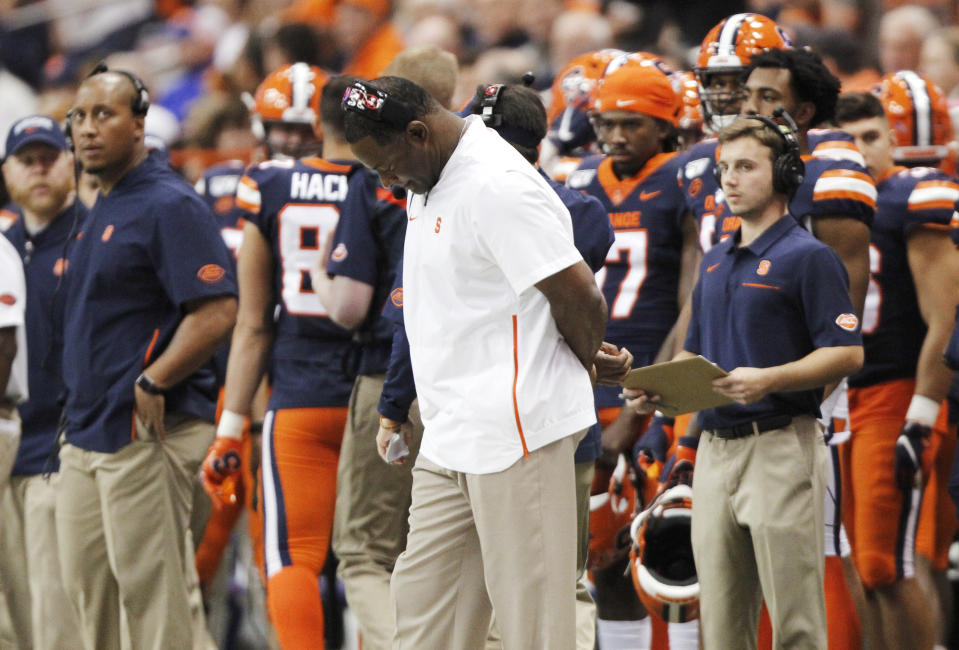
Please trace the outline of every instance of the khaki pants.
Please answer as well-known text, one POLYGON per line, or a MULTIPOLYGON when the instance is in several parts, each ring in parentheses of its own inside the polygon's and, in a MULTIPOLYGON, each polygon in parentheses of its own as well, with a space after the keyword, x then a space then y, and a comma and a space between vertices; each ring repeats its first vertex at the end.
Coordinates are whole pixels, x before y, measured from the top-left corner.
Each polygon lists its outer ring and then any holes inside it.
POLYGON ((66 444, 61 450, 61 482, 56 505, 56 520, 64 584, 80 619, 83 645, 90 650, 110 650, 121 647, 121 602, 128 624, 133 650, 192 648, 193 638, 185 563, 194 559, 184 557, 185 540, 192 504, 194 476, 214 435, 213 425, 187 414, 167 414, 165 441, 158 441, 138 425, 136 439, 115 453, 97 453, 66 444))
POLYGON ((772 623, 775 648, 820 650, 827 647, 824 590, 824 502, 827 466, 827 452, 819 425, 812 417, 796 417, 788 427, 738 439, 722 440, 704 431, 698 450, 693 491, 692 541, 701 590, 701 628, 705 649, 756 649, 756 633, 761 603, 764 597, 772 623))
POLYGON ((578 650, 591 650, 595 649, 596 624, 596 605, 585 584, 587 555, 589 547, 589 515, 590 511, 589 502, 590 492, 595 471, 595 461, 575 464, 577 531, 577 542, 576 565, 578 578, 576 592, 576 646, 578 650))
POLYGON ((397 558, 406 545, 412 484, 412 471, 423 429, 415 402, 410 413, 413 435, 410 458, 401 466, 386 465, 377 453, 375 439, 379 426, 377 407, 384 383, 384 375, 357 377, 350 400, 348 418, 340 450, 332 548, 339 561, 338 573, 345 586, 347 601, 359 624, 364 650, 385 650, 391 647, 395 628, 390 601, 390 577, 397 558))
POLYGON ((74 647, 79 637, 79 625, 61 580, 55 520, 56 493, 59 475, 53 473, 47 478, 41 475, 12 477, 7 491, 0 501, 0 573, 7 602, 18 612, 13 617, 21 647, 55 650, 74 647))
POLYGON ((443 469, 421 456, 415 464, 408 545, 397 562, 390 585, 397 629, 393 649, 449 648, 459 650, 484 647, 493 608, 506 650, 571 650, 575 648, 576 534, 576 505, 573 453, 578 437, 571 435, 534 451, 504 471, 490 474, 467 474, 443 469))

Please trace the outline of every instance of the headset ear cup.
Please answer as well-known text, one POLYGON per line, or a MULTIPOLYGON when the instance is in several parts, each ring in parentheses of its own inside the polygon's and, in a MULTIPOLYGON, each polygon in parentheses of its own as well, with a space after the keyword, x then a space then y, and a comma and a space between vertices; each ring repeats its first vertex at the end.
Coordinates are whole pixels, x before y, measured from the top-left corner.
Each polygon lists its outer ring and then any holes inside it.
POLYGON ((712 172, 717 185, 720 189, 722 186, 722 173, 718 163, 714 163, 712 168, 712 172))

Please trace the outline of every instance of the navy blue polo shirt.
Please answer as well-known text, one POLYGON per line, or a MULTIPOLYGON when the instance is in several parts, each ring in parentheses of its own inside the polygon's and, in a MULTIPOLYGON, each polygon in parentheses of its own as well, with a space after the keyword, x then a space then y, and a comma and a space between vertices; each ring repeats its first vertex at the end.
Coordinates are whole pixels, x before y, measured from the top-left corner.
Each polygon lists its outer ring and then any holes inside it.
MULTIPOLYGON (((692 314, 684 349, 708 358, 727 371, 740 367, 768 368, 795 361, 822 347, 862 345, 860 329, 849 298, 847 272, 834 252, 798 225, 793 217, 786 215, 766 230, 748 246, 739 247, 741 229, 705 254, 692 301, 692 314)), ((772 393, 752 405, 733 404, 703 411, 698 418, 703 429, 731 426, 778 415, 809 415, 818 417, 822 393, 820 389, 772 393)))
POLYGON ((29 400, 18 407, 22 423, 22 436, 11 474, 15 476, 40 474, 47 469, 57 471, 58 461, 54 458, 52 467, 44 467, 56 439, 61 409, 60 398, 63 392, 61 376, 62 339, 61 334, 62 312, 66 289, 61 283, 67 239, 72 231, 77 233, 86 214, 81 204, 77 203, 60 214, 42 230, 29 236, 23 218, 15 222, 5 233, 23 259, 27 294, 26 309, 27 351, 29 400))
MULTIPOLYGON (((126 174, 106 196, 101 195, 89 213, 80 236, 69 257, 70 288, 65 307, 63 378, 67 389, 66 414, 68 442, 78 447, 99 452, 115 452, 132 440, 134 433, 134 381, 141 371, 165 350, 185 314, 184 305, 194 300, 236 294, 236 284, 226 248, 210 210, 187 183, 165 165, 150 156, 126 174)), ((211 362, 166 392, 166 412, 186 412, 213 422, 217 387, 211 362)))

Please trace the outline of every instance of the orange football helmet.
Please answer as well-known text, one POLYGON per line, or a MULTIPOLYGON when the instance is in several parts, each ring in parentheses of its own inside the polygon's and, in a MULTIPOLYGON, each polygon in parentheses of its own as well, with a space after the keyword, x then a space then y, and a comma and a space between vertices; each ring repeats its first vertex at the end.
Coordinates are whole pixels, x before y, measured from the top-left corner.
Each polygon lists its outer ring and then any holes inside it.
POLYGON ((895 161, 902 164, 936 164, 950 154, 947 145, 953 140, 953 131, 946 100, 941 90, 924 76, 912 71, 900 71, 885 75, 876 90, 890 124, 896 134, 897 145, 893 153, 895 161))
POLYGON ((774 21, 760 14, 740 13, 724 19, 710 30, 702 42, 694 71, 699 84, 699 92, 706 129, 717 132, 730 123, 738 116, 744 93, 745 73, 752 56, 766 49, 781 49, 790 47, 791 43, 774 21), (710 88, 713 76, 720 74, 739 74, 739 80, 719 88, 710 88))
POLYGON ((667 622, 686 622, 698 618, 700 591, 691 542, 692 488, 682 483, 661 492, 647 509, 637 515, 630 528, 631 545, 630 554, 630 568, 635 589, 646 610, 667 622))
POLYGON ((694 74, 690 70, 673 74, 672 79, 682 102, 682 110, 679 121, 679 127, 685 148, 702 138, 704 120, 699 95, 699 85, 694 74))
POLYGON ((579 107, 588 106, 594 90, 598 81, 602 77, 611 61, 625 54, 622 50, 612 49, 604 49, 583 54, 572 59, 560 72, 556 77, 551 88, 551 99, 548 114, 548 120, 550 124, 569 106, 579 107))
POLYGON ((253 133, 260 141, 265 142, 271 157, 299 157, 303 155, 317 153, 316 139, 312 132, 313 125, 319 122, 321 91, 329 76, 317 67, 301 62, 284 65, 273 72, 259 85, 254 96, 251 119, 253 133), (272 125, 303 126, 301 139, 305 144, 286 138, 282 135, 271 136, 268 129, 272 125))
POLYGON ((590 513, 589 524, 590 536, 587 569, 594 570, 607 568, 627 555, 629 548, 629 527, 636 503, 636 491, 630 478, 626 458, 621 454, 610 478, 607 490, 590 496, 590 513))

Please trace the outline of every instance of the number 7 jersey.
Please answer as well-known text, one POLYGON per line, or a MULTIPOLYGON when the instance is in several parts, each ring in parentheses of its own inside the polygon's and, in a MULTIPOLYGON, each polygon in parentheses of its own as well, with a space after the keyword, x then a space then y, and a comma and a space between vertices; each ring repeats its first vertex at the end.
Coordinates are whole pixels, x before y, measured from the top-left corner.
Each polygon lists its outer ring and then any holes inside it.
MULTIPOLYGON (((606 265, 595 275, 610 311, 605 340, 628 348, 634 355, 634 366, 640 367, 651 364, 678 316, 678 291, 683 241, 681 221, 685 211, 685 204, 677 180, 678 159, 675 153, 665 153, 652 157, 637 175, 619 181, 612 169, 612 160, 606 157, 587 158, 569 177, 567 184, 599 199, 607 211, 615 233, 615 240, 606 258, 606 265)), ((601 407, 622 405, 613 391, 597 391, 597 405, 601 407)))
POLYGON ((340 219, 372 208, 375 193, 369 191, 367 180, 359 165, 335 164, 316 157, 299 160, 268 161, 249 168, 239 182, 236 198, 237 207, 246 212, 245 218, 255 225, 270 245, 273 258, 273 283, 275 331, 271 363, 274 393, 271 399, 272 408, 297 408, 346 405, 353 380, 346 371, 351 344, 351 333, 333 322, 312 287, 309 271, 316 263, 326 240, 336 229, 340 219))

